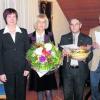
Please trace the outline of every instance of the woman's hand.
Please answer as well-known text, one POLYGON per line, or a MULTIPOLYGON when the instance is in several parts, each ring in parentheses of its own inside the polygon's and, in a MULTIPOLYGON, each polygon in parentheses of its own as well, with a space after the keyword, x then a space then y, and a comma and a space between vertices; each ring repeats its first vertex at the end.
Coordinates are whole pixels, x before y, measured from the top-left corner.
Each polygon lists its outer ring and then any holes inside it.
POLYGON ((5 82, 7 81, 6 75, 5 74, 1 74, 3 75, 0 75, 0 81, 5 82))
POLYGON ((29 71, 25 70, 24 71, 23 75, 26 76, 30 75, 29 74, 29 71))

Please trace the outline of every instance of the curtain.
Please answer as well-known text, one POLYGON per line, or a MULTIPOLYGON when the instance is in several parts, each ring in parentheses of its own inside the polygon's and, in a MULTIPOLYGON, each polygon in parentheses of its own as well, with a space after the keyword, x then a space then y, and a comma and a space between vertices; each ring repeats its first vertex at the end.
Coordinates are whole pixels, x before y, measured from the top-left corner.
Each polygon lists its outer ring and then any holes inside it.
POLYGON ((5 23, 2 16, 3 16, 3 13, 4 9, 9 8, 15 8, 17 10, 18 14, 18 24, 19 26, 27 29, 29 34, 30 32, 34 31, 34 24, 36 20, 36 18, 39 12, 39 3, 38 5, 39 1, 37 0, 0 0, 0 29, 4 27, 5 27, 5 23))

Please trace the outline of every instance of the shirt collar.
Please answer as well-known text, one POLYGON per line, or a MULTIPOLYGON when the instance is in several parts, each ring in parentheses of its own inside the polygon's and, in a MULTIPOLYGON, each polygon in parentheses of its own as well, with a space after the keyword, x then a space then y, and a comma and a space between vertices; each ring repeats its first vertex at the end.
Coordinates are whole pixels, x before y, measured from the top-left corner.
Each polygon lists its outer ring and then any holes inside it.
POLYGON ((78 37, 80 33, 73 33, 73 36, 77 36, 78 37))
POLYGON ((42 36, 43 37, 45 33, 45 31, 41 34, 39 34, 36 30, 36 35, 37 37, 41 37, 42 36))
MULTIPOLYGON (((9 30, 10 29, 6 26, 4 30, 3 34, 10 33, 9 30)), ((17 32, 22 33, 21 29, 17 26, 16 27, 16 31, 14 32, 17 32)))

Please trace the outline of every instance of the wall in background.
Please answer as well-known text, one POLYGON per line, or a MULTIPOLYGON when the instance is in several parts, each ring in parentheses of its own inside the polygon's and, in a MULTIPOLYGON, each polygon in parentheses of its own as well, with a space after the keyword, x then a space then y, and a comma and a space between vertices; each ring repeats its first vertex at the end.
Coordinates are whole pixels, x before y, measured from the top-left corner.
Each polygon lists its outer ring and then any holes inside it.
POLYGON ((19 16, 18 21, 18 25, 22 27, 27 28, 29 33, 33 31, 34 29, 34 23, 38 14, 38 10, 39 12, 38 7, 38 0, 0 0, 0 28, 3 28, 5 25, 4 21, 2 17, 2 14, 5 8, 10 8, 8 7, 13 8, 15 8, 16 9, 18 13, 18 18, 19 16))
POLYGON ((61 36, 62 35, 69 32, 70 31, 69 28, 69 24, 67 19, 63 13, 63 12, 58 3, 57 0, 47 0, 50 1, 53 3, 52 18, 52 21, 53 27, 52 27, 54 34, 56 42, 56 44, 58 44, 60 40, 61 36))
MULTIPOLYGON (((29 33, 33 31, 34 31, 34 24, 36 20, 36 18, 39 12, 39 0, 0 0, 0 29, 4 27, 5 25, 4 21, 2 17, 2 14, 5 8, 9 8, 10 7, 15 8, 18 12, 19 16, 18 25, 22 27, 27 28, 29 33)), ((68 22, 61 9, 57 1, 58 0, 46 0, 52 2, 52 17, 51 15, 52 19, 52 28, 54 35, 54 37, 57 45, 59 43, 61 35, 66 33, 69 32, 69 26, 68 22)))
POLYGON ((62 10, 64 13, 67 19, 68 18, 70 19, 75 17, 80 19, 83 24, 82 31, 87 34, 89 33, 90 28, 94 27, 98 25, 98 17, 100 14, 100 0, 56 0, 58 1, 60 6, 62 9, 62 10))

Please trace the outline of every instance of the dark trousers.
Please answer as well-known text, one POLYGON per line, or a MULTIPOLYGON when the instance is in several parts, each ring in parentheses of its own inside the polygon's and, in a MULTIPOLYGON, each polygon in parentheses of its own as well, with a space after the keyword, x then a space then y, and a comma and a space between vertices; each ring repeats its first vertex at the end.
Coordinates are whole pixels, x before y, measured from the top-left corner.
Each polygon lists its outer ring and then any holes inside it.
POLYGON ((18 73, 14 74, 10 74, 6 75, 7 79, 7 82, 4 83, 6 95, 7 96, 7 100, 26 100, 26 82, 27 78, 23 76, 23 73, 18 73))
POLYGON ((81 74, 82 72, 81 73, 80 68, 72 68, 68 67, 70 68, 66 68, 62 70, 62 74, 63 84, 64 96, 64 100, 73 100, 74 97, 74 100, 83 100, 83 94, 84 88, 85 80, 81 74))
POLYGON ((38 92, 38 100, 44 100, 44 96, 46 99, 47 100, 52 100, 52 90, 44 90, 46 91, 42 91, 38 92))

